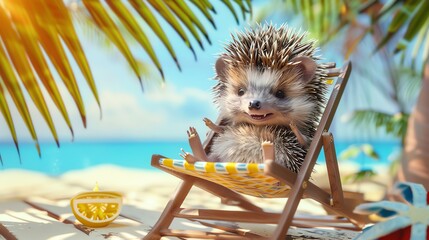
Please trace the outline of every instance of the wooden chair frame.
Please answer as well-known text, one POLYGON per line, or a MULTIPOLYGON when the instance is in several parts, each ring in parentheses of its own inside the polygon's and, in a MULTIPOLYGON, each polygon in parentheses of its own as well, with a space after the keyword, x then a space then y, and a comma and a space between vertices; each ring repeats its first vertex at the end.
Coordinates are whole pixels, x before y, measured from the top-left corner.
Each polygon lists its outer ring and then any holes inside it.
MULTIPOLYGON (((351 63, 347 62, 341 70, 336 68, 334 63, 329 64, 330 69, 327 77, 338 77, 314 137, 309 148, 305 159, 298 174, 295 173, 271 160, 266 160, 264 170, 266 174, 275 178, 291 187, 285 207, 281 213, 269 213, 252 203, 241 194, 222 186, 204 179, 177 172, 160 166, 159 161, 163 156, 153 155, 151 165, 183 180, 174 196, 168 203, 159 219, 145 239, 159 239, 163 236, 174 236, 184 238, 190 237, 201 239, 267 239, 257 235, 224 227, 225 233, 217 233, 183 230, 171 230, 169 227, 174 218, 183 218, 191 220, 213 220, 237 222, 266 223, 276 223, 277 227, 270 239, 280 239, 285 238, 289 227, 293 225, 303 227, 326 226, 331 223, 352 222, 358 230, 367 222, 367 217, 352 212, 358 201, 348 200, 346 202, 342 188, 336 155, 333 136, 328 131, 351 71, 351 63), (243 209, 243 211, 234 211, 199 209, 192 210, 180 208, 183 202, 194 185, 212 194, 221 198, 222 202, 226 204, 231 203, 243 209), (329 211, 346 219, 334 218, 330 220, 294 218, 299 202, 304 197, 311 198, 322 204, 329 211), (331 190, 327 191, 308 181, 323 145, 331 190)), ((210 133, 204 144, 206 150, 209 146, 214 133, 210 133)))

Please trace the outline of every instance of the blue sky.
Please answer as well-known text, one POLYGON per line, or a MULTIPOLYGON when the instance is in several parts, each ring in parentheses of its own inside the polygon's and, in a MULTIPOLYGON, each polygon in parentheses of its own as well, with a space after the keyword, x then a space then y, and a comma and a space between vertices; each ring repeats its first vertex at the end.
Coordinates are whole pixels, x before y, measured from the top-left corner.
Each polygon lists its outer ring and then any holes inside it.
MULTIPOLYGON (((70 97, 65 91, 64 86, 60 85, 60 89, 63 93, 71 119, 75 134, 75 141, 142 140, 186 140, 186 131, 189 126, 194 126, 201 132, 205 132, 206 128, 201 120, 206 117, 216 120, 217 110, 212 102, 211 87, 215 84, 213 66, 217 55, 223 50, 223 46, 230 38, 230 33, 243 28, 247 23, 242 21, 238 26, 233 17, 224 5, 219 3, 215 7, 219 13, 214 16, 217 27, 215 31, 207 21, 204 22, 211 38, 212 46, 204 41, 205 51, 201 50, 195 41, 192 42, 198 57, 197 61, 178 36, 171 28, 166 27, 168 36, 173 44, 182 67, 182 73, 178 69, 159 40, 153 38, 154 47, 165 71, 166 84, 161 84, 158 73, 154 73, 155 78, 145 79, 145 93, 141 91, 140 85, 124 59, 116 49, 108 50, 97 41, 82 34, 82 42, 92 69, 98 89, 102 106, 103 116, 100 120, 100 112, 86 82, 74 65, 87 112, 88 127, 84 129, 81 122, 80 117, 70 97)), ((70 142, 72 137, 60 115, 52 103, 48 100, 49 106, 55 121, 56 127, 62 142, 70 142)), ((43 141, 53 141, 51 134, 33 105, 29 103, 39 138, 43 141)), ((15 117, 19 136, 22 142, 31 139, 22 122, 15 117)), ((150 63, 142 48, 136 45, 132 47, 133 52, 136 57, 150 63)), ((340 138, 353 138, 353 130, 339 131, 334 126, 340 138)), ((340 109, 340 115, 345 115, 349 109, 350 103, 340 109)), ((10 140, 10 135, 1 133, 0 140, 10 140)), ((263 1, 257 1, 253 3, 256 12, 263 1)), ((324 55, 340 61, 335 53, 324 55)), ((5 127, 4 119, 0 119, 0 126, 5 127)), ((339 116, 335 123, 340 122, 339 116)))

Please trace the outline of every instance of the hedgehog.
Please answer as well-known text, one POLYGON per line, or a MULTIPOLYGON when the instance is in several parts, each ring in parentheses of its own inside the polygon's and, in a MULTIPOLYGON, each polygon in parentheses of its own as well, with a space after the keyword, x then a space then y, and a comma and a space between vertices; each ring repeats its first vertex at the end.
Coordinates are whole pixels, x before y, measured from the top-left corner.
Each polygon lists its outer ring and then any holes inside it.
POLYGON ((316 63, 321 57, 316 55, 317 49, 313 40, 304 40, 306 33, 297 32, 285 25, 278 27, 271 24, 263 25, 259 25, 252 29, 247 29, 232 36, 231 42, 225 46, 225 52, 221 54, 216 62, 215 67, 217 84, 213 87, 214 101, 218 108, 223 125, 217 125, 207 118, 203 118, 205 123, 215 133, 209 153, 204 151, 196 129, 191 126, 187 132, 190 146, 193 154, 183 151, 182 157, 189 162, 199 161, 260 163, 264 161, 263 150, 268 147, 274 150, 274 161, 284 166, 294 172, 298 172, 307 152, 308 147, 314 135, 324 107, 326 103, 326 65, 316 63))

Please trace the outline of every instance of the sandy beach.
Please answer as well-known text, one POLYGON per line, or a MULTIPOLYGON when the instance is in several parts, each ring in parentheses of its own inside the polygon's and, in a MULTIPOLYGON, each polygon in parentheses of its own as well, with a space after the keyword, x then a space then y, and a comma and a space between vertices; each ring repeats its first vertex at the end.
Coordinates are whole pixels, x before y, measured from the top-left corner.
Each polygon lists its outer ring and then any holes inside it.
MULTIPOLYGON (((137 170, 111 165, 100 165, 95 167, 82 170, 68 172, 62 175, 54 177, 35 172, 20 170, 6 170, 0 172, 0 181, 3 185, 0 189, 0 231, 3 235, 3 239, 48 239, 52 240, 69 239, 140 239, 144 237, 157 220, 162 211, 173 194, 180 180, 170 175, 160 171, 137 170), (70 198, 81 192, 92 190, 97 181, 101 191, 117 191, 123 194, 123 207, 120 215, 113 223, 106 227, 93 229, 87 228, 80 224, 73 215, 69 205, 70 198)), ((310 237, 314 239, 350 239, 356 236, 357 232, 343 230, 339 231, 330 229, 308 229, 292 228, 287 234, 295 239, 304 239, 310 237)), ((370 182, 358 184, 345 184, 344 190, 364 192, 366 200, 378 200, 384 197, 385 188, 377 183, 385 183, 390 180, 386 170, 380 169, 378 179, 374 179, 376 183, 370 182)), ((220 204, 220 200, 195 187, 183 207, 204 207, 225 208, 220 204)), ((268 211, 276 212, 280 210, 285 199, 267 199, 253 198, 254 202, 268 211)), ((298 209, 298 213, 325 214, 323 208, 315 201, 304 199, 298 209)), ((173 226, 183 229, 192 229, 214 231, 211 227, 182 219, 173 221, 173 226)), ((245 228, 259 235, 269 235, 273 229, 272 225, 239 224, 239 228, 245 228)), ((319 164, 311 178, 321 186, 328 186, 326 167, 319 164)), ((356 170, 357 166, 340 164, 341 172, 344 176, 356 170)))

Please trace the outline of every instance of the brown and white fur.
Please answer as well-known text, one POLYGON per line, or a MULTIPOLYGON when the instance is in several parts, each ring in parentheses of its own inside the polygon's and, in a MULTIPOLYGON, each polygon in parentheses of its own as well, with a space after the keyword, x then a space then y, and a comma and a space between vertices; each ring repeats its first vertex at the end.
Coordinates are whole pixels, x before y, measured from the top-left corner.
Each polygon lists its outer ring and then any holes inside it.
POLYGON ((274 148, 275 161, 283 165, 293 171, 298 172, 306 154, 307 148, 312 139, 324 105, 326 88, 324 82, 325 73, 324 66, 316 63, 318 58, 314 56, 315 49, 312 42, 307 42, 303 40, 304 35, 295 32, 284 26, 278 28, 270 25, 264 27, 259 26, 255 29, 238 34, 226 48, 226 52, 221 55, 215 65, 218 83, 213 89, 215 94, 215 102, 218 106, 221 118, 225 124, 220 127, 205 117, 205 124, 217 134, 214 139, 209 154, 205 153, 195 128, 191 127, 188 131, 189 141, 193 154, 185 153, 181 156, 189 162, 202 161, 214 161, 256 163, 263 163, 263 150, 274 148))

